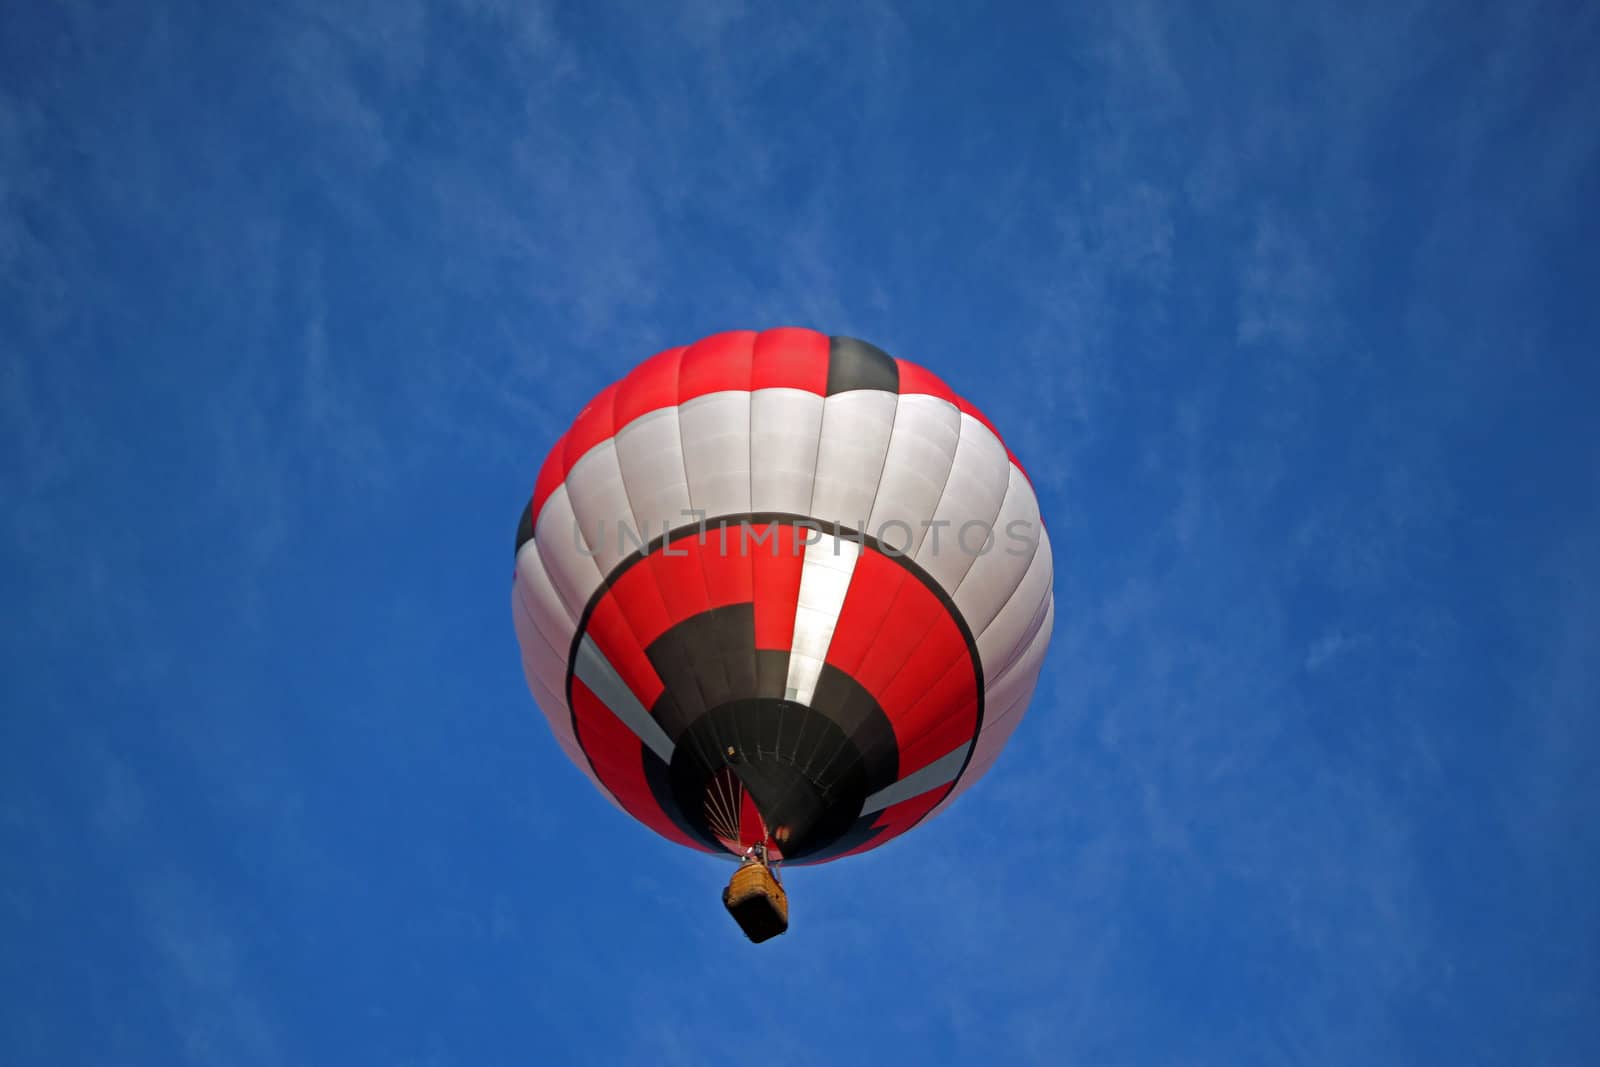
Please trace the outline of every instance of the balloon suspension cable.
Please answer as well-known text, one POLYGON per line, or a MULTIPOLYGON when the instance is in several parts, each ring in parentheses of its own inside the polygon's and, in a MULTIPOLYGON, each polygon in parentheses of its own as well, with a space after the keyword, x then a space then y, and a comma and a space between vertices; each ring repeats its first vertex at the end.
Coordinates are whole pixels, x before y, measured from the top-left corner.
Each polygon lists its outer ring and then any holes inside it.
POLYGON ((742 806, 743 792, 742 786, 737 777, 725 770, 715 775, 705 795, 705 810, 708 824, 715 834, 724 840, 737 843, 740 839, 740 814, 742 806))

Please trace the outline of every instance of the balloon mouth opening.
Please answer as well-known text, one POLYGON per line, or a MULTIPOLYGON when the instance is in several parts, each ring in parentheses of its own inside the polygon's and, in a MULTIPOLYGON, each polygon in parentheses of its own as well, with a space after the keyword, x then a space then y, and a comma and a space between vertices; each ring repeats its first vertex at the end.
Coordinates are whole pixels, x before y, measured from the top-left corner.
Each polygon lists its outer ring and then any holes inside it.
POLYGON ((826 714, 812 707, 777 698, 749 698, 730 702, 701 715, 679 740, 667 771, 679 811, 696 813, 694 829, 705 844, 740 857, 753 846, 762 845, 778 858, 798 859, 828 847, 851 831, 861 812, 869 786, 857 746, 826 714))

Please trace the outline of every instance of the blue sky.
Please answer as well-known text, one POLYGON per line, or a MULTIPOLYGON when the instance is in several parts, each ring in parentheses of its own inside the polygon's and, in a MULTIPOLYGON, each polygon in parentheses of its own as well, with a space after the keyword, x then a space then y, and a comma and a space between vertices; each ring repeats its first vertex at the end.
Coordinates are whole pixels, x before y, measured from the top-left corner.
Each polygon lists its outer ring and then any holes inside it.
POLYGON ((12 1065, 613 1064, 789 1063, 1286 1064, 1590 1064, 1600 1061, 1600 670, 1600 268, 1600 8, 1585 4, 1103 5, 605 5, 426 0, 291 5, 14 3, 0 4, 0 583, 7 611, 0 651, 0 1060, 12 1065), (546 448, 590 395, 652 351, 723 329, 780 325, 858 336, 934 369, 994 418, 1036 482, 1056 552, 1056 633, 1033 707, 996 769, 943 817, 867 857, 789 873, 794 928, 752 947, 720 910, 721 863, 670 845, 615 812, 559 753, 522 680, 508 603, 514 525, 546 448))

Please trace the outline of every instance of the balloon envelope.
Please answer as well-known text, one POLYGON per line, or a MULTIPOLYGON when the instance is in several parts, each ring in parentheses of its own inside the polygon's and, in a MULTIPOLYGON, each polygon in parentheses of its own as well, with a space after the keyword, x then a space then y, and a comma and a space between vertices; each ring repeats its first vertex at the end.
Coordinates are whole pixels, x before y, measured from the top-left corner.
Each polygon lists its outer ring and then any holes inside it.
POLYGON ((549 452, 518 530, 511 603, 528 685, 562 750, 612 803, 666 838, 691 848, 735 856, 758 842, 789 863, 818 863, 879 846, 945 808, 992 766, 1031 699, 1053 624, 1052 555, 1031 483, 988 420, 929 371, 858 340, 789 328, 722 333, 653 355, 593 399, 549 452))

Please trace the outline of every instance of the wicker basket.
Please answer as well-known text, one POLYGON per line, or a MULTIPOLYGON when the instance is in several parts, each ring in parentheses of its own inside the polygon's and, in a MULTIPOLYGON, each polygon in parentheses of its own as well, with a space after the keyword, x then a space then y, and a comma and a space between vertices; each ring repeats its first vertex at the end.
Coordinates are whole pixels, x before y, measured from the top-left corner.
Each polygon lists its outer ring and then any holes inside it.
POLYGON ((746 862, 738 868, 723 893, 724 905, 750 940, 758 943, 784 933, 788 926, 788 906, 786 892, 768 868, 760 862, 746 862))

